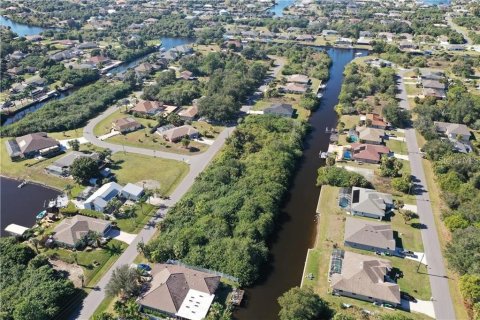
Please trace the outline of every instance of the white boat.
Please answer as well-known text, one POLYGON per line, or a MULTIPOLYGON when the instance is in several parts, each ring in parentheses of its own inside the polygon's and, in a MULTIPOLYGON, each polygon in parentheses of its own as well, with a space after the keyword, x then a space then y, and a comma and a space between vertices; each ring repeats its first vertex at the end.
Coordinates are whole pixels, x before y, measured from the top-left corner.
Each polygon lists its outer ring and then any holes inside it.
POLYGON ((21 188, 27 184, 27 182, 25 179, 22 183, 17 186, 17 188, 21 188))
POLYGON ((319 99, 323 97, 323 94, 322 93, 318 93, 317 95, 317 99, 318 97, 319 99))
POLYGON ((325 84, 321 84, 319 87, 319 89, 325 89, 327 85, 325 84))
POLYGON ((363 55, 362 54, 361 52, 358 52, 354 55, 359 56, 363 55))

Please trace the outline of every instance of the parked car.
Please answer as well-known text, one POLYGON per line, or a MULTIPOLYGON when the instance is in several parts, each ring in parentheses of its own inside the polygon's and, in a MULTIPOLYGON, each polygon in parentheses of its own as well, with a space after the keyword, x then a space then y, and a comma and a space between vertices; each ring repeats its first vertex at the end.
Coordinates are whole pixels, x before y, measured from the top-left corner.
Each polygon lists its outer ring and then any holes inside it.
POLYGON ((141 263, 137 265, 137 269, 144 271, 151 271, 151 267, 147 264, 146 264, 141 263))
POLYGON ((406 255, 404 256, 412 257, 416 257, 415 253, 412 251, 408 250, 404 250, 403 252, 402 250, 402 254, 406 255))

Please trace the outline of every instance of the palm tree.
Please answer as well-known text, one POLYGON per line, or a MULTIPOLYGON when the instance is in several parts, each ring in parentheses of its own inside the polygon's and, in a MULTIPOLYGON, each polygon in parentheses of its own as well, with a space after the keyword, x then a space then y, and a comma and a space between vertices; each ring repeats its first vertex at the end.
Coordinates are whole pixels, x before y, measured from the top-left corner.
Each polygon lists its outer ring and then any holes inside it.
POLYGON ((39 254, 38 243, 39 245, 39 240, 37 238, 33 237, 34 238, 30 238, 29 241, 34 247, 37 254, 39 254))
POLYGON ((99 249, 101 246, 102 235, 98 232, 93 231, 89 231, 88 235, 87 236, 89 240, 95 242, 96 245, 99 249))
POLYGON ((69 184, 67 184, 64 189, 69 197, 71 197, 71 191, 73 188, 73 186, 69 184))

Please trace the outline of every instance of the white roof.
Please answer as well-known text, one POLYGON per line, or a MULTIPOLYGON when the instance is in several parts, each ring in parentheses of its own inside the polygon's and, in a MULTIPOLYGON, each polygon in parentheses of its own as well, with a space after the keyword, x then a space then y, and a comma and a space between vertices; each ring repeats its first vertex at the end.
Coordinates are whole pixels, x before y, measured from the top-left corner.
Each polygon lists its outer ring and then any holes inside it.
POLYGON ((89 203, 94 201, 95 199, 100 197, 104 200, 109 201, 113 196, 110 195, 116 191, 115 196, 116 195, 122 190, 122 186, 114 182, 110 182, 105 184, 92 194, 85 202, 89 203))
POLYGON ((122 192, 125 192, 132 195, 138 196, 143 192, 143 188, 131 183, 129 183, 123 187, 122 192))
POLYGON ((189 289, 187 295, 181 305, 180 308, 176 314, 176 316, 187 319, 192 320, 200 320, 205 318, 212 303, 215 296, 214 294, 210 294, 199 291, 193 289, 189 289))
POLYGON ((9 224, 5 229, 6 232, 17 235, 22 235, 30 228, 25 227, 15 224, 9 224))

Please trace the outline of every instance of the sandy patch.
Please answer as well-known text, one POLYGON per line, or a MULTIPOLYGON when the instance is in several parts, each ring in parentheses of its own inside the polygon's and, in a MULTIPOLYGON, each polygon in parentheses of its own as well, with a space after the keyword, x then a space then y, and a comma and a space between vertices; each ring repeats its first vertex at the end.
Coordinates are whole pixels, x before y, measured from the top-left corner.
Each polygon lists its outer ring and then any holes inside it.
POLYGON ((65 271, 66 272, 68 277, 73 283, 75 287, 80 288, 82 287, 82 284, 80 276, 83 275, 83 269, 79 266, 74 264, 70 264, 65 262, 61 260, 55 260, 49 259, 50 262, 55 270, 61 271, 65 271))

